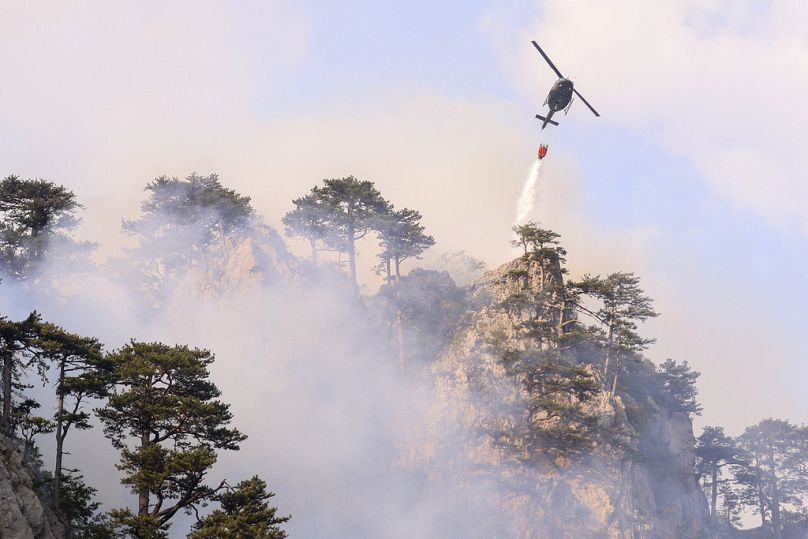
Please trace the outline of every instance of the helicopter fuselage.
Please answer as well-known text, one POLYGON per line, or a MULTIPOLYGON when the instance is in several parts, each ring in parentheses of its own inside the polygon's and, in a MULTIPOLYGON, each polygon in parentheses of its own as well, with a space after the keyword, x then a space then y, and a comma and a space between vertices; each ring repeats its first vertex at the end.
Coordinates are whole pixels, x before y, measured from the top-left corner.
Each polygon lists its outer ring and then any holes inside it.
POLYGON ((561 78, 554 83, 547 97, 546 102, 551 111, 556 112, 564 109, 570 104, 573 93, 573 82, 570 80, 565 78, 561 78))

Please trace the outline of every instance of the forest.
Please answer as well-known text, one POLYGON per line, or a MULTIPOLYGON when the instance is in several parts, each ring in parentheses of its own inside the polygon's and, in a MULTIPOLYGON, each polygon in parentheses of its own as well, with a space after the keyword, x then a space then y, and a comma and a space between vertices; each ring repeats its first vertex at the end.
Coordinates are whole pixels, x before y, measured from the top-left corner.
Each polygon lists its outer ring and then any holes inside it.
MULTIPOLYGON (((395 207, 370 181, 351 177, 326 179, 290 202, 282 221, 286 238, 305 247, 301 258, 286 251, 284 240, 256 214, 249 197, 225 186, 216 175, 191 175, 185 178, 160 177, 146 184, 139 216, 122 220, 122 231, 130 241, 120 258, 93 263, 98 245, 75 238, 83 207, 77 194, 53 181, 9 176, 0 182, 0 288, 36 297, 64 295, 73 278, 101 264, 137 298, 138 316, 152 316, 178 297, 203 293, 187 286, 188 275, 203 276, 205 293, 228 294, 229 264, 246 240, 273 250, 275 258, 256 262, 287 286, 332 286, 376 327, 396 371, 427 377, 469 324, 470 311, 489 309, 508 321, 507 327, 484 334, 484 348, 519 391, 494 411, 479 432, 518 464, 559 472, 589 463, 592 456, 618 452, 640 461, 652 454, 618 423, 605 425, 597 402, 620 403, 628 425, 641 433, 651 408, 690 419, 702 413, 697 390, 698 373, 685 361, 650 359, 647 352, 654 339, 643 334, 642 323, 659 315, 636 274, 628 270, 569 278, 561 235, 532 221, 513 227, 514 264, 500 278, 521 285, 494 299, 484 298, 479 284, 454 281, 447 272, 420 268, 418 261, 437 241, 425 230, 419 210, 395 207), (370 241, 375 242, 375 271, 383 284, 370 294, 360 281, 356 250, 370 241), (289 271, 270 268, 281 259, 289 271)), ((167 538, 180 515, 192 515, 190 538, 238 537, 283 538, 296 515, 283 510, 284 491, 272 492, 271 481, 246 468, 239 477, 210 481, 221 454, 238 451, 250 434, 235 427, 239 422, 211 372, 214 362, 232 361, 192 342, 181 344, 142 340, 138 334, 116 347, 48 320, 38 309, 19 319, 0 311, 1 425, 4 437, 13 438, 37 475, 40 494, 65 523, 70 538, 167 538), (100 428, 111 450, 117 452, 121 488, 130 494, 126 506, 107 508, 109 496, 90 485, 70 463, 72 433, 100 428), (43 390, 51 392, 47 407, 36 399, 43 390)), ((733 537, 745 528, 756 527, 761 537, 786 538, 808 526, 808 427, 768 417, 731 436, 721 425, 705 426, 693 442, 692 479, 700 485, 708 519, 702 537, 733 537)), ((485 263, 463 253, 454 256, 465 272, 483 280, 485 263)))

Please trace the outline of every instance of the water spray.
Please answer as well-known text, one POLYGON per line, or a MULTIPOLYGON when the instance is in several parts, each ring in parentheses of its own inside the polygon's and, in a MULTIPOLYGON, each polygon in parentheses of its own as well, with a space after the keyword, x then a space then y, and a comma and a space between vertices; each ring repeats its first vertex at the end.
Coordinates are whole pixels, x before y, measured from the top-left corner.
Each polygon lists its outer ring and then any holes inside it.
POLYGON ((545 135, 539 146, 536 160, 532 163, 517 203, 515 225, 521 225, 533 220, 537 199, 539 180, 543 163, 548 151, 549 136, 545 135))
POLYGON ((537 195, 537 190, 539 177, 543 160, 536 159, 531 166, 517 203, 516 216, 516 224, 521 225, 526 223, 531 220, 532 215, 534 212, 537 195))

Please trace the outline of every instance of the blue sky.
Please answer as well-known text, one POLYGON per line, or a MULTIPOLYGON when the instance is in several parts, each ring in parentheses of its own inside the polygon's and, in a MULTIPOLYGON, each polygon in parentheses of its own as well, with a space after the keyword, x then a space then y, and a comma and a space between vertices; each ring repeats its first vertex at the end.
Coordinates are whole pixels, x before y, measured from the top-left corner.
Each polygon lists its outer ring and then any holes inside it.
MULTIPOLYGON (((269 100, 257 106, 267 108, 267 113, 277 112, 278 105, 318 110, 343 101, 366 98, 372 102, 380 95, 393 94, 401 87, 412 90, 423 88, 456 96, 470 97, 513 94, 513 90, 501 77, 492 77, 491 68, 497 69, 496 54, 480 30, 480 22, 487 5, 481 2, 430 2, 384 3, 365 1, 352 3, 309 2, 303 3, 308 14, 308 44, 301 64, 278 84, 268 79, 263 81, 266 93, 274 97, 283 96, 279 101, 269 100)), ((255 47, 256 61, 260 62, 260 41, 245 40, 245 48, 255 47)), ((256 35, 256 21, 244 20, 248 34, 256 35)))

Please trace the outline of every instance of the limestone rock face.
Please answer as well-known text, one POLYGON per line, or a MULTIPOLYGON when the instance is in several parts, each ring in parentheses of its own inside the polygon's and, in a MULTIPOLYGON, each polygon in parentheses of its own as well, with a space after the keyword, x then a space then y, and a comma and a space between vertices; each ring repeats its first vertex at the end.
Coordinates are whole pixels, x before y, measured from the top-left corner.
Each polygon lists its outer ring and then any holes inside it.
MULTIPOLYGON (((513 537, 539 539, 690 539, 709 538, 707 504, 694 476, 694 437, 690 417, 657 404, 652 398, 637 403, 630 394, 612 397, 605 390, 581 406, 587 413, 595 415, 604 431, 615 433, 619 443, 598 444, 588 457, 577 461, 543 461, 524 457, 507 450, 492 432, 505 429, 505 423, 519 421, 519 413, 512 412, 523 402, 523 385, 508 373, 494 349, 522 350, 544 346, 533 336, 527 338, 520 324, 525 316, 560 331, 570 315, 563 301, 563 276, 557 263, 523 257, 484 275, 472 288, 472 310, 432 368, 435 384, 435 402, 430 434, 421 448, 422 465, 438 474, 464 472, 467 498, 477 508, 469 511, 479 516, 487 512, 493 516, 479 527, 479 537, 513 537), (539 298, 546 307, 542 310, 521 309, 521 314, 507 308, 507 302, 527 299, 534 301, 539 298), (453 468, 436 464, 448 460, 458 464, 453 468)), ((601 375, 595 364, 586 366, 596 378, 601 375)))
POLYGON ((183 298, 213 298, 239 293, 248 293, 268 284, 281 283, 289 284, 295 280, 293 268, 297 262, 295 258, 287 249, 279 233, 270 227, 261 225, 258 230, 239 235, 234 235, 222 243, 211 247, 207 257, 188 271, 173 290, 170 303, 182 303, 183 298))
POLYGON ((65 537, 65 528, 51 508, 46 505, 39 495, 34 485, 34 475, 29 465, 23 461, 22 453, 13 441, 0 437, 0 536, 4 539, 60 539, 65 537))

